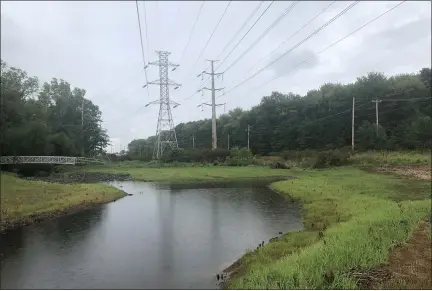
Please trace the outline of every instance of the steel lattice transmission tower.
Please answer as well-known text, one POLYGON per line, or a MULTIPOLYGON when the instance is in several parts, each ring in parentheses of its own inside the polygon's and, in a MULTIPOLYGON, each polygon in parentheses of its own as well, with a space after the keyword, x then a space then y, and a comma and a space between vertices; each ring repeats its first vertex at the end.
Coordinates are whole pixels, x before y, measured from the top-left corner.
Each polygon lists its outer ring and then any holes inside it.
POLYGON ((174 86, 174 89, 178 89, 181 85, 169 80, 168 73, 169 67, 173 67, 173 72, 179 65, 169 62, 168 57, 171 52, 163 51, 155 51, 159 56, 159 60, 155 62, 150 62, 149 65, 154 65, 159 67, 159 80, 148 82, 149 83, 143 86, 145 87, 149 84, 158 85, 160 86, 160 96, 159 100, 156 100, 147 104, 146 107, 152 104, 160 104, 157 128, 156 133, 157 138, 153 154, 153 158, 157 159, 161 157, 166 150, 178 148, 178 144, 173 120, 171 110, 171 104, 174 108, 181 104, 179 104, 170 100, 169 90, 169 86, 174 86))

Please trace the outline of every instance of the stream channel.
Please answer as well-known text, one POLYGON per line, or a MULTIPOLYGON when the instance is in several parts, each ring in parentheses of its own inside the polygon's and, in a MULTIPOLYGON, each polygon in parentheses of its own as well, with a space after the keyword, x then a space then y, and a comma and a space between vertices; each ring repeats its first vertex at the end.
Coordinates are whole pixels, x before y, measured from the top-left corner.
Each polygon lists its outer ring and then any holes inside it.
POLYGON ((302 229, 301 211, 299 203, 287 199, 264 186, 237 185, 233 187, 197 186, 186 185, 180 186, 164 185, 140 182, 125 181, 109 183, 133 195, 74 214, 11 230, 1 235, 1 289, 214 289, 219 287, 215 276, 243 255, 247 249, 255 249, 258 244, 279 234, 302 229))

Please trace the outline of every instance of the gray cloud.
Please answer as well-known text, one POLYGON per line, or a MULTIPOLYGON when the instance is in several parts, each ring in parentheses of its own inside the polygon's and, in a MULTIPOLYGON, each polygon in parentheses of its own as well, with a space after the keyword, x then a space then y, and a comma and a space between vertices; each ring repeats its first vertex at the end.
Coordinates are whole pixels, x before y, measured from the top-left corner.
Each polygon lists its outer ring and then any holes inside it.
MULTIPOLYGON (((87 97, 100 106, 108 133, 115 141, 115 149, 125 145, 134 137, 145 137, 155 133, 158 110, 157 106, 142 108, 145 104, 158 98, 159 90, 156 86, 149 87, 149 94, 141 87, 145 83, 139 38, 135 2, 131 1, 45 1, 2 1, 1 6, 1 48, 2 58, 11 65, 21 68, 47 82, 53 77, 62 78, 74 85, 87 90, 87 97)), ((361 1, 357 6, 293 51, 279 62, 225 96, 218 98, 217 102, 227 102, 227 110, 237 107, 248 108, 258 103, 262 97, 277 89, 283 92, 291 91, 302 94, 327 82, 348 82, 370 71, 379 71, 389 74, 416 71, 424 66, 430 66, 430 41, 431 3, 427 1, 408 1, 379 20, 299 68, 292 71, 292 67, 396 4, 392 1, 361 1), (273 82, 260 86, 274 76, 281 76, 273 82)), ((207 91, 203 97, 197 94, 189 98, 199 87, 201 80, 195 76, 208 67, 207 59, 215 58, 258 3, 254 1, 233 1, 227 13, 200 60, 192 67, 228 2, 207 0, 184 58, 180 58, 200 6, 200 2, 146 1, 149 44, 145 40, 146 60, 156 60, 155 50, 161 49, 171 51, 170 60, 175 63, 181 61, 179 69, 170 73, 170 78, 184 85, 180 90, 171 91, 171 98, 183 104, 173 110, 174 121, 178 123, 210 117, 211 111, 206 106, 202 112, 196 105, 211 98, 207 91)), ((301 1, 279 24, 233 67, 225 73, 224 80, 217 80, 216 85, 229 89, 240 83, 269 62, 268 60, 253 70, 249 69, 257 62, 278 46, 330 3, 330 1, 301 1)), ((217 71, 222 72, 253 43, 256 39, 292 2, 276 1, 239 46, 217 71)), ((339 1, 274 53, 275 58, 289 49, 349 5, 351 2, 339 1)), ((148 80, 158 79, 158 69, 152 66, 148 71, 148 80)), ((245 32, 269 3, 265 2, 241 34, 245 32)), ((218 58, 222 60, 239 38, 218 58)), ((139 2, 144 31, 143 2, 139 2)))
POLYGON ((425 39, 430 38, 431 34, 431 19, 424 18, 413 21, 404 24, 399 26, 394 26, 390 28, 377 33, 375 33, 365 38, 365 45, 372 45, 375 47, 389 48, 397 50, 398 48, 412 45, 416 43, 425 39))
MULTIPOLYGON (((319 57, 314 57, 314 53, 312 50, 306 49, 307 50, 293 51, 282 58, 268 68, 273 71, 276 75, 281 75, 286 73, 290 71, 292 75, 301 70, 315 68, 319 63, 319 57), (301 66, 297 65, 304 60, 309 60, 301 66)), ((275 60, 281 56, 281 53, 272 58, 269 62, 270 64, 275 60)))

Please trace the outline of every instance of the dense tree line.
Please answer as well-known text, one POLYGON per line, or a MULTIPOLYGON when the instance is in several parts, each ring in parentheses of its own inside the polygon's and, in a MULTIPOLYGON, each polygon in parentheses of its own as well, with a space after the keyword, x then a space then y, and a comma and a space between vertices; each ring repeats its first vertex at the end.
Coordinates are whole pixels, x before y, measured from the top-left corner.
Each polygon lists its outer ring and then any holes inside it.
POLYGON ((86 90, 78 88, 72 88, 69 83, 61 79, 53 78, 50 83, 44 83, 41 87, 37 77, 31 77, 23 70, 8 66, 2 59, 1 64, 1 110, 0 114, 1 130, 0 150, 2 156, 37 155, 80 156, 94 156, 102 152, 108 142, 108 137, 105 130, 101 128, 101 112, 98 107, 85 97, 86 90))
MULTIPOLYGON (((380 73, 370 73, 349 84, 338 84, 328 83, 315 90, 311 90, 304 96, 292 93, 285 94, 277 92, 263 98, 260 104, 247 111, 237 108, 219 117, 217 121, 218 147, 228 148, 228 134, 230 138, 230 147, 247 147, 247 129, 250 125, 250 146, 253 153, 266 154, 291 150, 318 149, 330 149, 351 146, 351 125, 353 96, 355 99, 355 120, 356 146, 360 149, 394 149, 401 148, 410 149, 430 147, 432 130, 431 113, 431 68, 423 68, 419 73, 399 75, 388 77, 380 73), (375 103, 371 101, 379 99, 379 127, 376 126, 375 103)), ((193 148, 192 136, 195 135, 195 148, 211 148, 211 119, 178 124, 175 128, 180 148, 193 148)), ((142 155, 151 152, 154 145, 154 137, 132 141, 128 148, 131 155, 142 155)))

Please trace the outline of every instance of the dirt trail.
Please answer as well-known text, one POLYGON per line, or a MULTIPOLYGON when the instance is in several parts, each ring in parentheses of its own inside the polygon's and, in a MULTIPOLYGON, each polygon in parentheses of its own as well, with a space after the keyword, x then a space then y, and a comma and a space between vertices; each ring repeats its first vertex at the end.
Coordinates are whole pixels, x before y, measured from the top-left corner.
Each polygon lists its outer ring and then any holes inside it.
POLYGON ((410 239, 404 244, 395 248, 390 252, 387 264, 380 267, 362 272, 357 272, 352 275, 358 280, 359 287, 363 289, 375 289, 398 290, 404 289, 413 290, 432 290, 432 264, 431 229, 431 225, 430 221, 420 221, 416 229, 410 239))

